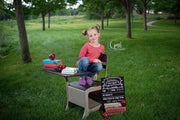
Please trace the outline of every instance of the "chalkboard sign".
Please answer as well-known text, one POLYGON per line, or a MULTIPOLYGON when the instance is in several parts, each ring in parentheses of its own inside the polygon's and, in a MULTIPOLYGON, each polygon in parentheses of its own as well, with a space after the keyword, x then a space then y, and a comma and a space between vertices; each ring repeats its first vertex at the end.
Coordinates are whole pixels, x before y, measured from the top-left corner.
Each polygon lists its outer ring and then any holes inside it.
POLYGON ((102 99, 104 103, 111 103, 122 102, 120 101, 125 100, 125 96, 124 81, 124 77, 122 76, 118 77, 113 77, 105 78, 101 78, 102 95, 102 99))

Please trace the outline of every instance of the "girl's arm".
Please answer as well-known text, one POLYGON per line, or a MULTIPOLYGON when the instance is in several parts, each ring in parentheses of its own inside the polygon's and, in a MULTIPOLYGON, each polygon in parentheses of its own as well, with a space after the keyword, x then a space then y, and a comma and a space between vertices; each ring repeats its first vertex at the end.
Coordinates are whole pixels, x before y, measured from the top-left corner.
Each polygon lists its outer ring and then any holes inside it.
POLYGON ((86 55, 88 51, 88 43, 86 43, 81 49, 79 56, 79 60, 84 57, 88 57, 89 58, 89 62, 91 63, 95 62, 93 61, 95 60, 87 56, 86 55))
MULTIPOLYGON (((102 61, 98 59, 94 59, 93 62, 96 63, 102 63, 100 64, 104 63, 102 61)), ((101 53, 104 54, 104 46, 102 44, 101 53)))
POLYGON ((84 57, 87 57, 85 56, 87 52, 87 45, 86 44, 81 48, 79 56, 79 60, 84 57))

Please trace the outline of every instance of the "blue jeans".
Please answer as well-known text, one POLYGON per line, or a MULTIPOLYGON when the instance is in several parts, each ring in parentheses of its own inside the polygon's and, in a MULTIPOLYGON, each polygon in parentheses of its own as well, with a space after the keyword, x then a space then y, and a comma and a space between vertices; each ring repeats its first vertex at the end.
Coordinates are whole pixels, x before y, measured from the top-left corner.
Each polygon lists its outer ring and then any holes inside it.
MULTIPOLYGON (((101 63, 97 63, 89 64, 89 58, 85 57, 84 57, 80 59, 78 63, 78 66, 79 70, 85 72, 89 71, 92 73, 87 76, 92 77, 97 73, 101 71, 102 71, 103 67, 101 63)), ((86 76, 82 76, 80 77, 84 77, 86 76)))

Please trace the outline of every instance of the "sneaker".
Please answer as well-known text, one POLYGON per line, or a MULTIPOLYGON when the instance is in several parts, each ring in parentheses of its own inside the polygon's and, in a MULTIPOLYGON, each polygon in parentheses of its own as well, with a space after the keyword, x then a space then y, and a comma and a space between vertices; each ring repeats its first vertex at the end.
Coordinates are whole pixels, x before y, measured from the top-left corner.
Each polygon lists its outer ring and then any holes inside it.
POLYGON ((88 85, 92 85, 93 81, 89 76, 87 79, 87 83, 88 85))
POLYGON ((85 78, 80 78, 79 80, 79 84, 85 86, 86 84, 85 78))

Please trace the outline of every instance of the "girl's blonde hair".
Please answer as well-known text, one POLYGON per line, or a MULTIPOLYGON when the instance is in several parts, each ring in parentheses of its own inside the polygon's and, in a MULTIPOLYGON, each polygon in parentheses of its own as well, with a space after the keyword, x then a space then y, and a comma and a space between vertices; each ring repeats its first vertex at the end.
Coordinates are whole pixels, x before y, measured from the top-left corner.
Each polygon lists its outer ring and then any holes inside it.
POLYGON ((85 37, 86 34, 87 36, 89 31, 95 29, 99 34, 100 27, 97 23, 96 25, 92 27, 87 30, 83 30, 82 33, 85 37))

